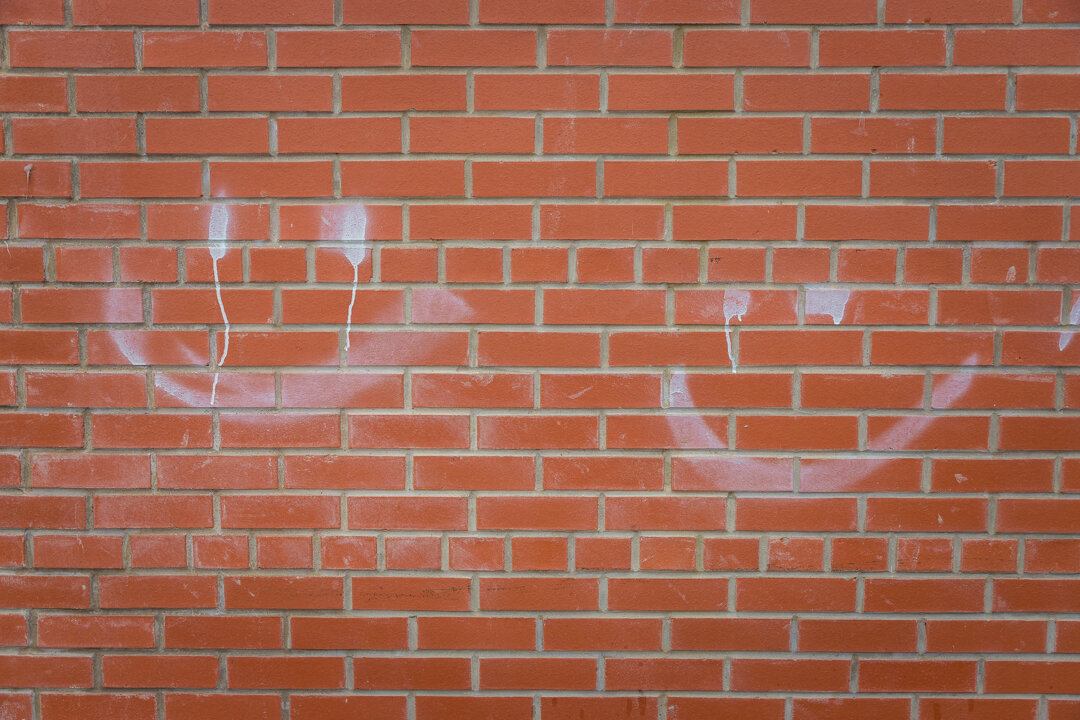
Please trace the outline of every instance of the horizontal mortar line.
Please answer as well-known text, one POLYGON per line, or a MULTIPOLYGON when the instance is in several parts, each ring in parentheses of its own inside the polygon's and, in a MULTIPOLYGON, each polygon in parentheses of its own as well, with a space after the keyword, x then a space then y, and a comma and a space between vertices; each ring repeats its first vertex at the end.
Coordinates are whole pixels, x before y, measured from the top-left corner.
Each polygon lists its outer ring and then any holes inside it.
MULTIPOLYGON (((344 411, 349 418, 373 415, 436 416, 448 415, 486 417, 522 416, 533 417, 581 416, 592 417, 600 414, 645 417, 690 417, 735 415, 739 418, 775 417, 794 418, 855 418, 859 417, 910 418, 967 417, 988 418, 992 415, 1001 418, 1057 418, 1080 417, 1080 409, 1026 408, 935 408, 931 409, 823 407, 793 409, 789 407, 773 408, 739 408, 732 410, 723 407, 623 407, 543 406, 536 408, 531 405, 498 407, 463 405, 458 406, 362 407, 290 406, 282 410, 258 407, 202 407, 159 408, 147 414, 145 406, 126 407, 70 406, 31 406, 25 411, 70 411, 89 408, 96 417, 137 414, 146 415, 190 414, 191 410, 215 410, 231 416, 301 415, 339 415, 344 411)), ((945 448, 941 451, 973 450, 971 448, 945 448)), ((844 448, 808 448, 838 451, 844 448)), ((1063 448, 1060 452, 1071 452, 1072 448, 1063 448)), ((738 448, 751 451, 756 448, 738 448)))
MULTIPOLYGON (((676 65, 655 63, 638 64, 614 62, 610 64, 584 63, 548 64, 541 66, 535 63, 447 64, 413 62, 407 68, 402 63, 277 65, 272 69, 267 65, 146 65, 88 66, 68 64, 56 65, 8 65, 7 70, 12 76, 54 74, 67 74, 77 77, 102 77, 126 75, 189 75, 202 74, 209 78, 236 75, 272 78, 293 76, 304 77, 329 77, 335 73, 344 78, 358 76, 396 76, 475 73, 479 75, 596 75, 603 72, 612 76, 644 74, 692 76, 715 73, 731 74, 737 71, 752 75, 782 75, 819 76, 854 74, 869 75, 871 71, 880 71, 886 76, 894 74, 946 74, 957 77, 993 73, 1014 73, 1018 76, 1072 73, 1080 66, 1076 63, 1020 64, 987 63, 983 64, 931 63, 910 65, 901 63, 816 65, 806 64, 775 65, 715 64, 676 65)), ((30 30, 29 33, 56 33, 48 30, 30 30)), ((206 34, 196 30, 192 34, 206 34)), ((1047 29, 1063 29, 1055 26, 1047 29)))
MULTIPOLYGON (((405 198, 398 196, 352 196, 337 198, 332 196, 290 197, 268 196, 229 196, 221 200, 246 201, 255 205, 276 203, 280 206, 339 204, 364 200, 371 206, 410 207, 432 206, 475 207, 485 206, 525 208, 538 203, 542 206, 662 207, 666 202, 678 206, 726 207, 737 206, 790 207, 799 204, 810 206, 852 206, 885 205, 899 207, 940 208, 967 207, 1072 207, 1073 196, 990 196, 968 197, 955 196, 944 198, 925 196, 900 197, 892 196, 871 197, 853 196, 750 196, 743 197, 713 196, 705 198, 680 197, 654 198, 598 198, 594 196, 554 197, 527 196, 498 198, 494 197, 432 196, 405 198), (789 201, 783 206, 777 201, 789 201)), ((68 196, 49 196, 38 198, 6 197, 17 208, 20 204, 53 206, 64 205, 173 205, 196 204, 220 198, 201 196, 185 197, 110 197, 73 199, 68 196)), ((928 243, 926 239, 895 242, 928 243)), ((1025 242, 1063 242, 1049 239, 1025 242)), ((991 242, 995 241, 957 241, 952 242, 991 242)), ((523 240, 528 238, 509 238, 523 240)))
MULTIPOLYGON (((663 117, 673 116, 677 119, 721 118, 728 119, 801 119, 805 117, 828 119, 936 119, 947 112, 950 119, 1071 119, 1080 107, 1069 109, 987 109, 973 110, 950 108, 856 110, 819 108, 763 110, 716 110, 687 108, 600 110, 595 108, 571 109, 528 108, 506 109, 491 108, 474 110, 390 109, 327 111, 313 110, 239 110, 181 111, 159 110, 120 111, 90 110, 71 115, 66 111, 12 111, 3 113, 14 120, 37 119, 43 120, 125 118, 144 117, 148 119, 326 119, 349 118, 353 119, 420 118, 479 118, 534 119, 538 117, 560 119, 663 117)), ((933 152, 911 154, 937 154, 933 152)))
MULTIPOLYGON (((667 154, 571 152, 535 153, 532 149, 518 152, 426 151, 393 152, 381 151, 320 153, 311 151, 250 153, 152 152, 81 153, 68 151, 24 153, 13 152, 0 158, 46 163, 79 162, 94 166, 109 164, 166 164, 208 162, 222 166, 231 164, 272 163, 280 165, 292 162, 330 162, 335 158, 347 163, 462 161, 496 163, 506 166, 546 163, 588 163, 602 160, 608 163, 628 162, 685 165, 708 163, 722 164, 730 162, 775 162, 798 163, 870 160, 871 166, 893 164, 931 164, 941 168, 960 163, 1018 163, 1077 163, 1079 156, 1069 153, 957 152, 940 155, 930 150, 919 152, 809 152, 797 151, 783 152, 695 153, 667 154)), ((649 197, 730 199, 727 195, 698 195, 614 196, 604 199, 649 197)), ((68 196, 12 195, 7 198, 27 201, 42 198, 68 196)), ((293 119, 364 119, 336 116, 332 118, 288 118, 293 119)), ((232 200, 233 196, 211 196, 216 200, 232 200)), ((405 196, 363 196, 401 199, 405 196)), ((471 116, 448 117, 444 119, 470 119, 471 116)), ((1003 197, 1058 197, 1058 196, 1016 196, 1003 197)), ((270 118, 227 118, 233 120, 270 118)), ((576 196, 535 196, 539 198, 576 196)), ((83 196, 87 200, 99 199, 92 196, 83 196)), ((171 118, 186 120, 201 118, 171 118)), ((931 196, 935 199, 951 196, 931 196)))
MULTIPOLYGON (((495 22, 479 20, 476 26, 467 22, 444 24, 418 23, 311 23, 307 24, 245 23, 216 23, 181 25, 127 24, 105 25, 96 24, 60 23, 50 25, 28 26, 36 31, 61 29, 114 30, 118 28, 186 30, 192 32, 201 30, 258 29, 286 30, 297 29, 330 29, 335 30, 404 28, 428 30, 485 29, 593 29, 610 30, 615 29, 680 28, 690 31, 701 29, 742 29, 746 27, 740 21, 701 23, 659 21, 655 22, 615 21, 608 25, 602 20, 590 23, 495 22)), ((1012 20, 997 22, 959 22, 955 23, 889 22, 879 23, 875 20, 867 22, 859 21, 843 24, 836 24, 828 22, 810 23, 749 23, 749 27, 782 30, 794 30, 814 28, 828 29, 837 28, 856 30, 890 29, 913 30, 942 28, 969 29, 1002 29, 1039 28, 1047 29, 1080 27, 1077 23, 1024 21, 1018 26, 1012 20)), ((7 29, 21 31, 25 26, 19 25, 7 29)))

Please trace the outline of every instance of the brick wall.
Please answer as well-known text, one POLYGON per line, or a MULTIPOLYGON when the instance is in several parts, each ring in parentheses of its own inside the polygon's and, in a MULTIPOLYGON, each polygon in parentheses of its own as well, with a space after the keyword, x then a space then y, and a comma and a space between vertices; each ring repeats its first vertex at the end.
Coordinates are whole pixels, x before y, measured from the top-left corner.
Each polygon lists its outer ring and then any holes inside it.
POLYGON ((691 719, 1074 720, 1080 716, 1080 316, 1080 162, 1076 158, 1080 81, 1080 0, 3 0, 0 306, 0 717, 10 720, 691 719))

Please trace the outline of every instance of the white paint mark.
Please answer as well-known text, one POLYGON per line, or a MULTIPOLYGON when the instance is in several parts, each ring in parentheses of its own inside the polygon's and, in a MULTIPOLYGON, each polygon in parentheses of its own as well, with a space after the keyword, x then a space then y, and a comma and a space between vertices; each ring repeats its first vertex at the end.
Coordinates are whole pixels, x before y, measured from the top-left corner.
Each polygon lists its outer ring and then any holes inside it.
POLYGON ((28 196, 29 194, 30 183, 33 166, 32 164, 26 164, 23 169, 25 173, 26 178, 24 195, 28 196))
POLYGON ((742 290, 727 290, 724 294, 723 308, 725 320, 725 336, 729 358, 733 373, 737 373, 737 361, 732 353, 730 330, 730 323, 733 317, 741 321, 743 316, 748 310, 750 299, 749 291, 742 290))
POLYGON ((353 268, 352 286, 347 318, 345 347, 346 353, 351 345, 350 339, 352 320, 352 315, 356 297, 359 277, 359 267, 366 258, 367 248, 365 244, 366 238, 367 215, 365 206, 361 205, 348 206, 336 217, 333 229, 340 240, 345 243, 343 253, 353 268))
POLYGON ((850 297, 850 291, 843 289, 806 289, 806 315, 827 315, 831 317, 834 325, 839 325, 843 320, 850 297))
POLYGON ((680 373, 672 373, 669 387, 670 405, 673 407, 694 407, 693 397, 688 385, 686 372, 680 373))
POLYGON ((1010 283, 1016 281, 1017 272, 1015 266, 1010 266, 1006 274, 1005 280, 1010 283))
MULTIPOLYGON (((1077 297, 1074 302, 1069 315, 1069 325, 1080 325, 1080 297, 1077 297)), ((1063 351, 1072 341, 1075 337, 1076 331, 1068 331, 1066 332, 1061 332, 1059 338, 1059 351, 1063 351)))
POLYGON ((593 388, 593 385, 588 385, 590 386, 584 388, 577 392, 567 395, 571 399, 577 399, 583 396, 587 392, 593 388))
POLYGON ((968 481, 969 479, 968 477, 960 473, 955 473, 954 478, 958 484, 962 484, 968 481))
MULTIPOLYGON (((216 204, 211 211, 209 230, 209 238, 211 242, 209 249, 213 262, 213 273, 216 297, 224 325, 224 338, 223 353, 218 363, 218 368, 223 367, 228 354, 231 328, 226 312, 222 297, 218 266, 218 262, 225 256, 227 248, 227 234, 230 217, 228 206, 223 204, 216 204)), ((216 394, 219 377, 219 372, 215 370, 212 388, 210 406, 214 405, 216 401, 216 394)))
MULTIPOLYGON (((878 449, 889 450, 901 450, 912 446, 914 440, 918 439, 932 427, 933 423, 923 423, 925 416, 912 415, 901 418, 888 429, 876 442, 878 449)), ((955 401, 966 394, 975 379, 975 375, 968 373, 954 373, 948 375, 939 388, 935 388, 935 395, 955 401)), ((978 354, 972 354, 966 358, 962 365, 969 365, 976 360, 978 354)), ((947 400, 946 406, 953 404, 947 400)))

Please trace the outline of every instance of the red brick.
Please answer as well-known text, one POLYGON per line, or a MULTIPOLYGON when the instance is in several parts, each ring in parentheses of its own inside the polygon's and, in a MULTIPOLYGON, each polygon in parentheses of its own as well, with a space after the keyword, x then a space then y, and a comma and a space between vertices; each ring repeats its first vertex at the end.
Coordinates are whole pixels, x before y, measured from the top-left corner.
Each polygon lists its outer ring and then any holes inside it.
POLYGON ((149 615, 111 615, 103 617, 82 617, 78 615, 44 615, 38 622, 38 641, 41 647, 56 648, 152 648, 156 645, 153 635, 153 618, 149 615))
POLYGON ((264 657, 230 657, 227 661, 229 684, 230 688, 273 689, 283 688, 294 689, 342 689, 345 685, 345 659, 333 657, 264 657))
POLYGON ((733 110, 734 79, 732 75, 716 74, 698 74, 677 78, 667 75, 642 75, 620 74, 610 76, 608 103, 609 109, 623 111, 704 110, 733 110))
POLYGON ((890 23, 1012 23, 1012 5, 1006 0, 991 0, 984 2, 977 0, 958 0, 944 4, 927 0, 893 0, 886 9, 885 22, 890 23))
POLYGON ((391 67, 400 65, 401 41, 398 32, 372 31, 338 31, 285 31, 277 33, 277 66, 284 67, 391 67))
POLYGON ((0 108, 6 112, 63 112, 68 108, 67 91, 68 81, 63 77, 19 76, 10 75, 0 79, 1 97, 0 108))
POLYGON ((536 33, 529 30, 426 30, 413 30, 410 35, 412 64, 418 66, 454 66, 463 67, 486 66, 529 66, 535 63, 536 33))
POLYGON ((34 565, 38 568, 76 568, 99 569, 121 569, 124 563, 123 554, 123 538, 118 536, 84 537, 76 535, 36 535, 33 540, 34 554, 34 565))
POLYGON ((671 66, 673 41, 671 32, 662 30, 560 30, 548 30, 547 43, 547 63, 553 66, 588 65, 630 66, 671 66))
POLYGON ((751 9, 750 22, 755 23, 780 24, 854 24, 875 22, 877 15, 875 2, 871 0, 824 0, 811 6, 807 5, 792 5, 781 0, 757 0, 751 9))
POLYGON ((92 455, 44 454, 38 453, 33 457, 31 465, 31 484, 38 487, 119 488, 150 488, 150 458, 138 455, 92 455))
POLYGON ((1061 118, 1002 118, 946 117, 944 127, 944 151, 948 153, 968 153, 985 154, 1001 152, 1012 154, 1058 154, 1064 152, 1067 145, 1064 126, 1060 123, 1061 118))
POLYGON ((351 649, 355 648, 376 649, 403 649, 407 646, 406 625, 403 619, 393 618, 339 618, 317 617, 292 617, 290 624, 290 635, 292 647, 298 649, 351 649))
POLYGON ((494 696, 478 697, 456 696, 418 696, 416 704, 416 717, 420 720, 434 720, 451 717, 496 717, 508 720, 528 720, 532 715, 532 704, 528 697, 498 697, 494 696))
POLYGON ((850 669, 848 660, 814 659, 803 659, 781 660, 744 658, 732 661, 731 688, 740 691, 768 692, 785 691, 833 692, 845 692, 848 687, 850 669))
POLYGON ((880 108, 884 110, 944 110, 963 111, 986 110, 1004 110, 1006 101, 1006 76, 998 74, 964 74, 960 75, 883 73, 880 79, 880 108))
MULTIPOLYGON (((79 717, 88 720, 105 720, 116 717, 124 717, 133 720, 153 720, 157 717, 156 710, 156 700, 152 694, 144 693, 96 693, 90 694, 68 693, 47 693, 41 695, 41 713, 44 720, 59 720, 70 717, 79 717)), ((26 713, 29 718, 29 701, 26 713)))
MULTIPOLYGON (((740 67, 744 66, 807 67, 810 61, 810 35, 807 31, 793 30, 774 31, 757 29, 749 30, 724 29, 720 30, 699 30, 689 29, 684 36, 684 62, 687 66, 740 67)), ((763 118, 755 118, 754 123, 761 123, 763 118)))
POLYGON ((92 678, 91 658, 87 656, 28 656, 6 655, 0 658, 0 673, 5 679, 8 688, 91 688, 92 678))
POLYGON ((12 67, 87 68, 135 68, 134 34, 130 31, 62 31, 30 32, 13 30, 9 34, 9 51, 12 67))
POLYGON ((468 579, 456 578, 356 577, 352 579, 353 610, 374 610, 460 611, 469 609, 470 591, 468 579))
POLYGON ((255 720, 272 719, 274 712, 279 711, 272 695, 256 695, 208 693, 204 694, 190 693, 170 693, 164 698, 165 711, 170 718, 177 718, 181 720, 193 720, 210 717, 249 717, 255 720))
POLYGON ((744 109, 756 111, 811 111, 868 110, 870 101, 869 77, 865 76, 840 74, 816 75, 749 74, 744 77, 744 109))
POLYGON ((897 579, 873 578, 866 581, 864 606, 866 612, 908 613, 913 612, 982 612, 984 581, 976 579, 897 579))
MULTIPOLYGON (((0 16, 0 23, 7 25, 23 24, 32 25, 58 25, 64 23, 64 10, 61 0, 14 0, 6 4, 0 16)), ((13 708, 16 703, 12 697, 13 708)))
MULTIPOLYGON (((595 110, 599 108, 599 75, 577 74, 562 75, 549 73, 533 75, 513 74, 489 74, 479 73, 475 76, 474 97, 477 110, 595 110)), ((545 122, 557 122, 558 118, 547 118, 545 122)))
POLYGON ((531 618, 503 617, 426 617, 418 619, 418 647, 422 649, 443 650, 481 649, 502 650, 531 650, 535 648, 536 638, 535 623, 531 618))
POLYGON ((77 94, 76 109, 81 112, 196 112, 199 108, 199 81, 196 75, 157 75, 141 74, 129 76, 78 76, 75 81, 77 94))
POLYGON ((244 0, 211 0, 209 11, 209 20, 211 24, 219 25, 239 24, 243 25, 254 24, 331 24, 333 20, 333 0, 257 0, 251 3, 244 0))
POLYGON ((466 85, 464 75, 424 75, 397 75, 347 76, 342 79, 342 109, 348 111, 395 111, 412 110, 441 111, 466 110, 466 85))
POLYGON ((222 32, 175 32, 162 31, 143 33, 143 65, 148 68, 169 67, 247 67, 266 68, 268 63, 266 34, 259 32, 242 31, 222 32))
POLYGON ((911 620, 846 619, 842 620, 820 619, 799 619, 799 650, 807 652, 833 652, 841 649, 845 652, 914 652, 917 648, 917 624, 911 620))
POLYGON ((790 578, 762 577, 758 578, 740 578, 736 580, 736 608, 741 611, 802 612, 852 612, 855 608, 855 580, 843 578, 790 578))
POLYGON ((485 658, 480 660, 480 688, 486 690, 518 690, 535 688, 558 690, 591 690, 596 688, 596 662, 590 658, 485 658))
POLYGON ((282 643, 281 623, 279 619, 270 616, 220 617, 192 616, 170 616, 164 621, 165 648, 186 649, 271 649, 280 648, 282 643))
POLYGON ((860 661, 859 690, 869 692, 974 692, 976 685, 976 663, 971 661, 927 661, 881 660, 868 659, 860 661))
POLYGON ((523 118, 482 117, 417 117, 409 119, 410 151, 414 153, 532 153, 534 146, 534 120, 523 118))
POLYGON ((132 153, 136 152, 136 139, 135 124, 133 120, 117 118, 28 118, 13 120, 13 146, 17 152, 33 154, 54 154, 77 153, 81 154, 132 153))
POLYGON ((94 498, 94 526, 101 528, 207 528, 213 525, 213 510, 211 497, 207 495, 179 495, 172 494, 161 496, 124 496, 104 495, 94 498))
POLYGON ((209 575, 172 575, 118 576, 103 577, 98 581, 101 608, 211 608, 217 606, 217 588, 216 577, 209 575))
POLYGON ((668 149, 668 136, 667 121, 659 118, 610 118, 546 118, 544 126, 544 153, 591 154, 628 152, 631 148, 635 154, 666 154, 668 149))

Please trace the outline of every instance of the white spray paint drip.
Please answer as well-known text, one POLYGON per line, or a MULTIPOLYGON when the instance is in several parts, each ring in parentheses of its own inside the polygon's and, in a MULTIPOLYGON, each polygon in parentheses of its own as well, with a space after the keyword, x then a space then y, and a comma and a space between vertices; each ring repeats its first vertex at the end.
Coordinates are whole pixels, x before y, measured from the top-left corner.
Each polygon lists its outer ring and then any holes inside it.
MULTIPOLYGON (((224 336, 223 353, 218 363, 218 368, 223 367, 229 351, 230 325, 223 302, 218 267, 218 262, 225 256, 227 248, 226 244, 229 221, 229 210, 227 205, 219 204, 213 207, 210 218, 209 235, 211 242, 209 249, 210 254, 213 260, 213 274, 216 297, 224 325, 224 336)), ((212 407, 216 402, 216 394, 219 377, 219 372, 215 369, 210 402, 212 407)))
MULTIPOLYGON (((1080 325, 1080 297, 1077 297, 1074 302, 1069 315, 1069 325, 1080 325)), ((1066 332, 1061 332, 1059 338, 1059 351, 1064 351, 1075 337, 1076 331, 1068 331, 1066 332)))
POLYGON ((817 315, 828 315, 832 320, 834 325, 839 325, 843 320, 850 297, 850 291, 842 289, 806 289, 806 316, 817 315))
POLYGON ((346 208, 339 219, 341 240, 346 243, 343 251, 353 270, 352 286, 347 318, 345 349, 347 353, 351 345, 350 339, 352 320, 352 315, 357 292, 359 266, 366 259, 367 251, 365 243, 367 218, 365 206, 357 205, 346 208))
POLYGON ((744 290, 726 290, 724 296, 723 308, 725 320, 725 336, 729 358, 733 373, 737 373, 737 362, 732 352, 730 329, 731 318, 737 318, 741 321, 749 306, 750 296, 749 292, 744 290))

